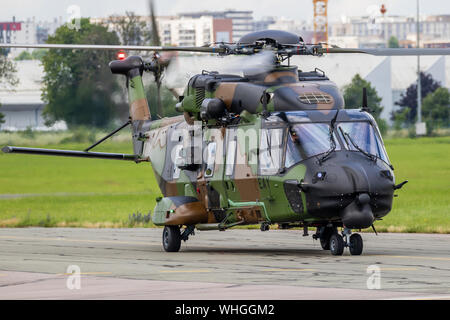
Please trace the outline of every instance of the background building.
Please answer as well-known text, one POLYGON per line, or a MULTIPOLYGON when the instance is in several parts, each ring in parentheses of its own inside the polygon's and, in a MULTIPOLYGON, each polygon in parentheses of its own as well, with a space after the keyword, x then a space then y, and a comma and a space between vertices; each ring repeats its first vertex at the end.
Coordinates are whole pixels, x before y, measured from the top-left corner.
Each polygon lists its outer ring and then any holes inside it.
POLYGON ((0 130, 17 131, 22 131, 28 128, 44 131, 53 130, 64 130, 68 128, 64 122, 59 122, 51 127, 45 126, 45 121, 42 114, 45 104, 42 100, 41 96, 42 80, 44 75, 43 68, 37 60, 17 61, 17 67, 18 75, 27 75, 20 77, 19 85, 14 88, 14 92, 3 87, 0 87, 0 111, 4 116, 4 123, 0 125, 0 130))
POLYGON ((181 13, 179 15, 180 17, 199 18, 203 16, 208 16, 212 17, 216 19, 232 19, 232 41, 235 42, 239 41, 239 39, 248 33, 254 31, 254 26, 253 11, 246 11, 228 10, 226 11, 212 11, 214 12, 206 11, 197 12, 181 13))
MULTIPOLYGON (((233 30, 232 19, 228 19, 216 18, 212 16, 202 16, 197 17, 177 16, 160 16, 156 17, 160 39, 162 45, 177 46, 202 46, 214 42, 233 42, 233 30)), ((110 31, 117 31, 118 29, 114 23, 115 18, 118 21, 125 17, 116 16, 113 18, 91 18, 91 23, 106 25, 110 31)), ((151 19, 147 16, 138 16, 139 22, 144 22, 146 30, 151 30, 151 19)))
MULTIPOLYGON (((53 21, 38 21, 34 18, 21 21, 16 21, 14 16, 10 22, 0 22, 0 43, 21 43, 28 44, 45 43, 49 35, 53 34, 57 28, 63 24, 61 17, 53 19, 53 21)), ((32 49, 14 48, 10 50, 11 57, 15 57, 23 51, 32 51, 32 49)))
POLYGON ((231 42, 233 37, 232 20, 230 19, 215 18, 211 16, 201 16, 197 18, 183 17, 158 17, 158 19, 160 38, 163 45, 190 46, 202 46, 214 42, 231 42))
MULTIPOLYGON (((390 37, 394 36, 399 40, 402 46, 415 46, 415 41, 417 32, 416 17, 400 16, 378 16, 374 17, 366 16, 360 17, 349 17, 344 19, 344 21, 329 24, 329 37, 335 39, 349 37, 357 37, 359 42, 359 47, 373 47, 386 46, 390 37)), ((422 41, 435 41, 438 39, 446 39, 445 44, 450 38, 450 15, 438 15, 436 16, 422 16, 420 19, 420 32, 422 41)))

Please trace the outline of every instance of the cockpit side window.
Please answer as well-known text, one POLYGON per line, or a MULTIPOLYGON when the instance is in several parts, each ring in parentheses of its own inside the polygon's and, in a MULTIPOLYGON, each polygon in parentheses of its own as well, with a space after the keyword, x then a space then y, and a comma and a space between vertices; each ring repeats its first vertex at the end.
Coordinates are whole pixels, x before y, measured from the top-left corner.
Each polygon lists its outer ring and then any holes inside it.
POLYGON ((387 163, 389 163, 388 157, 383 145, 383 144, 376 134, 374 129, 370 123, 370 122, 365 121, 363 122, 343 122, 338 124, 338 131, 342 141, 347 149, 353 151, 358 151, 357 147, 361 148, 364 151, 381 159, 387 163))
POLYGON ((289 168, 295 164, 303 160, 301 155, 300 152, 295 144, 293 135, 289 135, 287 139, 286 149, 285 168, 289 168))

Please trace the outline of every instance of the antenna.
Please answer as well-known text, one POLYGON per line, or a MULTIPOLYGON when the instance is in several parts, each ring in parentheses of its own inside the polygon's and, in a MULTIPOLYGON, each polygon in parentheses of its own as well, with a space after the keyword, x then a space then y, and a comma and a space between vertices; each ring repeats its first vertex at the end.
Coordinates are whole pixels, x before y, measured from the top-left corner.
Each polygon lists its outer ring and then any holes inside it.
POLYGON ((362 105, 362 110, 369 112, 370 110, 368 106, 367 87, 366 89, 364 86, 363 90, 362 105))

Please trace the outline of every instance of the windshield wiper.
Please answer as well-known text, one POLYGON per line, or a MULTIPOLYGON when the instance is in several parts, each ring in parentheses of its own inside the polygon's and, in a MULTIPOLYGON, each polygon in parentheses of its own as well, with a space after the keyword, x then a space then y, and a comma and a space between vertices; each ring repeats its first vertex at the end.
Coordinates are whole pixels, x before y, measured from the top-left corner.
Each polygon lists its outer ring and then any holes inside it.
POLYGON ((343 136, 348 148, 350 147, 350 146, 348 142, 349 140, 354 147, 356 149, 360 152, 364 154, 366 156, 371 160, 375 162, 377 161, 377 156, 371 154, 365 151, 356 144, 347 132, 343 131, 343 130, 340 126, 339 129, 341 132, 343 136))
POLYGON ((335 128, 335 124, 338 114, 340 110, 338 109, 335 115, 331 121, 330 123, 329 138, 331 145, 330 149, 319 159, 319 165, 322 165, 329 157, 335 150, 337 146, 333 136, 334 128, 335 128))

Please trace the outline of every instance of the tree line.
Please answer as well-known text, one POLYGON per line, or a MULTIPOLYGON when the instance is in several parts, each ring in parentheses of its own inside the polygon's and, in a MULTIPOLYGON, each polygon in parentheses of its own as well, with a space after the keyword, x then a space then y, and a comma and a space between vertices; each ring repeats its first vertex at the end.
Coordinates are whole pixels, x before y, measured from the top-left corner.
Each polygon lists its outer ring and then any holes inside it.
MULTIPOLYGON (((436 129, 443 128, 448 128, 450 125, 450 94, 449 90, 433 79, 431 75, 422 72, 420 75, 421 81, 422 107, 422 121, 426 122, 427 126, 427 133, 432 134, 436 129)), ((381 98, 372 86, 370 82, 362 79, 360 75, 356 75, 350 84, 344 87, 344 99, 347 107, 352 108, 361 106, 363 88, 367 88, 368 101, 368 105, 373 115, 377 121, 382 132, 387 131, 387 122, 379 117, 383 109, 381 105, 381 98)), ((391 113, 390 118, 392 120, 394 129, 411 128, 417 121, 417 111, 418 107, 417 100, 417 83, 412 83, 401 95, 400 100, 395 102, 397 108, 391 113)))

